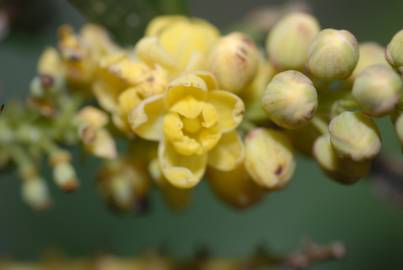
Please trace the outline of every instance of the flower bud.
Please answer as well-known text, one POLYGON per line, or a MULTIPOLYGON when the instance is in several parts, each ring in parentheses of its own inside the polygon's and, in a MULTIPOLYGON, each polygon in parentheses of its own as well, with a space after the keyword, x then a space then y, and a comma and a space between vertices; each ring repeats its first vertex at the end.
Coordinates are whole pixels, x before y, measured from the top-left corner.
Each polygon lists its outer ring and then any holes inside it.
POLYGON ((22 199, 31 207, 36 210, 44 210, 50 207, 51 201, 48 188, 44 180, 38 176, 34 176, 29 179, 25 179, 22 185, 22 199))
POLYGON ((394 126, 396 134, 398 138, 403 152, 403 112, 399 112, 395 114, 394 114, 392 118, 392 119, 394 126))
POLYGON ((325 172, 333 179, 340 183, 345 184, 352 184, 369 174, 370 166, 370 161, 366 160, 358 162, 353 161, 349 159, 344 159, 339 157, 333 147, 330 140, 330 136, 326 135, 323 135, 316 140, 313 149, 313 153, 315 158, 324 172, 325 172))
POLYGON ((374 158, 379 153, 381 146, 381 141, 378 129, 375 123, 371 118, 364 114, 359 112, 355 112, 345 111, 332 119, 329 125, 329 130, 331 138, 331 143, 340 157, 352 159, 354 161, 361 161, 374 158))
POLYGON ((396 33, 390 42, 387 47, 386 53, 386 57, 389 63, 393 66, 399 69, 403 69, 403 29, 396 33))
POLYGON ((60 188, 66 192, 70 192, 74 191, 78 188, 79 184, 77 178, 76 173, 74 169, 70 163, 71 156, 67 151, 61 150, 53 154, 52 154, 50 162, 53 167, 53 177, 56 183, 60 188))
POLYGON ((140 165, 134 164, 128 160, 116 159, 115 160, 104 163, 98 175, 98 185, 101 193, 107 202, 113 209, 126 212, 131 210, 137 213, 141 213, 147 210, 147 199, 149 188, 149 180, 144 170, 140 165))
POLYGON ((307 123, 315 114, 318 104, 317 92, 309 78, 297 71, 290 70, 277 74, 270 82, 267 87, 262 99, 264 108, 273 122, 282 127, 291 129, 299 127, 307 123))
POLYGON ((402 86, 402 82, 400 78, 390 66, 380 65, 373 65, 364 69, 357 77, 354 82, 352 92, 353 97, 358 103, 363 111, 368 114, 374 116, 382 116, 392 112, 395 108, 400 98, 402 86))
POLYGON ((310 72, 319 79, 328 80, 334 80, 345 79, 351 74, 355 67, 359 58, 359 51, 357 41, 351 33, 345 30, 325 29, 320 32, 310 45, 307 66, 310 72))
POLYGON ((256 183, 271 190, 275 190, 283 188, 288 183, 294 172, 295 168, 295 163, 290 143, 285 135, 278 131, 267 129, 258 128, 251 131, 245 138, 245 168, 252 178, 256 183))
POLYGON ((351 76, 353 80, 354 79, 358 76, 361 71, 370 66, 379 64, 383 64, 387 66, 390 64, 386 61, 385 56, 385 49, 381 46, 378 44, 374 42, 367 42, 359 45, 359 59, 355 68, 351 76))
POLYGON ((308 14, 302 13, 293 13, 286 16, 277 23, 272 29, 267 38, 266 48, 269 58, 274 64, 277 67, 283 70, 286 69, 303 69, 308 56, 308 51, 310 43, 319 32, 320 28, 318 21, 315 18, 308 14))
POLYGON ((209 186, 218 198, 230 206, 240 209, 244 209, 254 205, 262 199, 266 193, 263 187, 260 186, 254 182, 246 170, 243 164, 238 166, 238 167, 231 171, 222 171, 211 168, 209 168, 207 175, 209 186))
POLYGON ((321 136, 322 135, 321 131, 311 122, 306 125, 302 127, 297 129, 293 129, 285 130, 285 132, 289 138, 291 142, 294 149, 300 154, 306 155, 307 157, 311 157, 312 155, 313 146, 317 138, 321 136))
POLYGON ((254 78, 258 64, 258 51, 253 41, 247 36, 241 33, 236 32, 223 37, 219 40, 213 48, 209 58, 209 69, 216 77, 221 88, 225 90, 238 93, 254 78))

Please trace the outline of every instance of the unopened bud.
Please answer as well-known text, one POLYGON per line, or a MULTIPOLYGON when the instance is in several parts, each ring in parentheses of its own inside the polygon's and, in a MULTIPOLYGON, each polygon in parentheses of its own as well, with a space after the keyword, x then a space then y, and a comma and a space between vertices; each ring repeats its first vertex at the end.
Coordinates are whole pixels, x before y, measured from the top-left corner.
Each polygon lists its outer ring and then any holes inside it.
POLYGON ((222 171, 211 168, 209 168, 207 176, 210 188, 220 200, 235 208, 244 209, 254 205, 262 199, 267 192, 265 191, 263 187, 255 183, 246 170, 243 164, 238 166, 238 167, 231 171, 222 171))
POLYGON ((274 64, 274 65, 280 69, 303 69, 307 59, 309 46, 314 37, 319 33, 320 29, 318 21, 311 15, 303 13, 292 13, 280 20, 273 28, 269 34, 267 39, 266 48, 269 58, 274 64))
POLYGON ((50 207, 51 201, 48 188, 44 180, 37 176, 29 179, 25 179, 22 185, 22 199, 31 207, 36 210, 44 210, 50 207))
POLYGON ((219 40, 213 48, 209 58, 209 69, 216 77, 221 88, 225 90, 238 93, 254 78, 258 64, 258 51, 256 46, 252 40, 247 36, 241 33, 236 32, 223 37, 219 40))
POLYGON ((356 38, 349 32, 345 30, 325 29, 320 32, 310 45, 307 66, 310 72, 319 79, 328 80, 334 80, 345 79, 351 74, 355 67, 359 58, 359 51, 356 38))
POLYGON ((277 74, 270 82, 267 87, 262 100, 264 108, 273 122, 282 127, 287 128, 297 128, 307 123, 315 114, 318 104, 317 92, 309 78, 297 71, 292 71, 290 70, 277 74))
POLYGON ((141 213, 147 210, 147 196, 149 188, 149 180, 146 175, 140 167, 126 160, 119 159, 112 161, 106 162, 103 166, 98 176, 98 185, 103 196, 111 207, 120 211, 129 211, 131 210, 137 213, 141 213))
POLYGON ((378 44, 374 42, 367 42, 359 45, 359 59, 355 68, 351 76, 353 80, 354 79, 366 68, 373 65, 382 64, 389 66, 389 63, 386 61, 385 56, 385 49, 381 46, 378 44))
POLYGON ((363 113, 359 112, 355 112, 345 111, 332 119, 329 125, 329 130, 331 138, 331 142, 339 156, 343 158, 347 158, 356 161, 361 161, 374 158, 379 153, 381 146, 381 141, 378 129, 374 121, 369 117, 363 113))
POLYGON ((326 135, 323 135, 316 140, 313 149, 313 153, 315 158, 324 172, 325 172, 333 179, 343 184, 352 184, 369 174, 370 166, 370 160, 365 160, 360 162, 356 162, 352 160, 348 159, 340 158, 337 154, 332 145, 330 140, 330 136, 326 135))
POLYGON ((387 47, 386 53, 386 57, 389 63, 393 66, 399 69, 403 69, 403 29, 396 33, 390 42, 387 47))
POLYGON ((295 162, 290 143, 285 135, 278 131, 258 128, 251 131, 245 138, 245 168, 252 178, 256 183, 271 190, 281 189, 290 181, 295 169, 295 162))
POLYGON ((403 152, 403 112, 399 112, 395 114, 394 114, 392 118, 392 119, 394 126, 396 134, 398 138, 403 152))
POLYGON ((352 92, 353 96, 360 106, 363 111, 368 114, 374 116, 382 116, 392 112, 395 108, 400 99, 402 86, 402 82, 398 74, 393 69, 388 66, 382 65, 372 65, 363 70, 355 79, 352 92))

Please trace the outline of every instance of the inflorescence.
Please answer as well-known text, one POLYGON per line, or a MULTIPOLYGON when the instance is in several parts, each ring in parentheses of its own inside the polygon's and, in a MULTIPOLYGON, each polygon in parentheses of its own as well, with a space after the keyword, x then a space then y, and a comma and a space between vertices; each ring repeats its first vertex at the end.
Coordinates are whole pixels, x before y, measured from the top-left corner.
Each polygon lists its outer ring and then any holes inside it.
POLYGON ((343 184, 351 184, 368 175, 372 160, 378 155, 381 148, 381 138, 374 117, 390 116, 397 135, 403 146, 403 108, 402 87, 403 59, 403 30, 397 33, 385 48, 374 42, 358 43, 353 34, 345 30, 321 29, 317 20, 309 14, 294 12, 283 17, 274 25, 268 35, 264 51, 248 35, 238 32, 222 35, 216 27, 201 19, 178 16, 163 16, 152 19, 143 36, 133 48, 123 48, 114 43, 103 28, 95 25, 86 25, 77 34, 70 26, 61 26, 57 48, 46 48, 39 60, 37 76, 33 80, 26 108, 8 103, 0 118, 0 167, 10 163, 15 164, 23 181, 22 197, 34 209, 44 209, 51 204, 49 192, 39 170, 42 158, 46 156, 52 169, 55 183, 66 192, 75 191, 79 185, 68 146, 80 144, 89 154, 102 159, 97 181, 99 190, 110 206, 119 210, 143 210, 150 187, 158 187, 168 205, 175 209, 183 209, 190 201, 192 189, 205 177, 212 191, 223 201, 236 208, 246 208, 258 202, 269 193, 286 187, 295 172, 295 151, 313 158, 330 177, 343 184), (116 140, 124 141, 122 150, 117 149, 116 140))

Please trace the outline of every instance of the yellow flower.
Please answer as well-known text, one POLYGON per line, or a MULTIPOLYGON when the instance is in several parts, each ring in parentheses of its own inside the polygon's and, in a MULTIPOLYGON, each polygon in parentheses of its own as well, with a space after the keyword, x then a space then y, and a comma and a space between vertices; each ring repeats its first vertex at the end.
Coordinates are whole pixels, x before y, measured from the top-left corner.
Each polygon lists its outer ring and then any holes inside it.
POLYGON ((128 112, 136 106, 143 99, 164 92, 168 83, 166 71, 158 66, 151 68, 145 63, 130 59, 128 55, 123 53, 117 53, 108 56, 101 60, 97 71, 98 79, 94 84, 93 88, 94 94, 102 107, 113 114, 113 121, 116 126, 127 133, 130 131, 127 121, 128 112))
POLYGON ((243 118, 244 105, 241 99, 228 91, 217 90, 217 84, 214 77, 210 73, 204 72, 196 72, 179 77, 170 83, 167 90, 164 94, 150 97, 142 101, 129 115, 129 121, 133 131, 142 138, 160 142, 158 154, 159 163, 163 174, 176 187, 189 188, 195 186, 203 176, 207 164, 221 170, 231 170, 243 160, 243 147, 240 139, 235 130, 243 118))
POLYGON ((84 88, 90 88, 100 58, 111 53, 119 50, 117 46, 111 41, 106 31, 99 26, 88 24, 82 28, 79 34, 74 33, 73 29, 67 25, 60 27, 59 32, 59 48, 66 72, 67 81, 74 86, 84 88))
POLYGON ((193 18, 189 18, 178 16, 160 16, 151 21, 146 30, 146 36, 140 40, 136 47, 136 56, 141 60, 150 64, 157 64, 169 69, 171 74, 177 75, 185 71, 192 71, 200 69, 205 69, 206 65, 206 57, 211 48, 218 39, 220 35, 219 31, 216 27, 201 19, 193 18))

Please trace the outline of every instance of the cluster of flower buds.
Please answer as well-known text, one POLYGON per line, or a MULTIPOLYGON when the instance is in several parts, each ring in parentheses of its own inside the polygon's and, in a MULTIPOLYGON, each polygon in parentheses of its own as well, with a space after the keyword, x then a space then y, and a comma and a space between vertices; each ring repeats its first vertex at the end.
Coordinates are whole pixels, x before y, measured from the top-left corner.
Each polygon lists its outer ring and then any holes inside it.
POLYGON ((119 257, 111 255, 103 255, 90 258, 80 258, 72 259, 59 255, 48 256, 37 262, 22 262, 0 259, 0 268, 7 270, 15 269, 34 270, 46 269, 75 270, 119 270, 130 269, 147 270, 151 269, 166 270, 238 270, 247 269, 254 270, 276 267, 291 269, 307 269, 311 267, 327 261, 342 259, 346 252, 343 244, 339 242, 335 242, 325 245, 320 245, 310 240, 306 240, 301 248, 288 254, 280 254, 274 253, 263 246, 259 246, 254 253, 248 256, 239 258, 221 257, 212 256, 211 251, 205 248, 198 249, 192 257, 185 259, 179 260, 169 255, 167 251, 149 251, 142 255, 135 257, 119 257))
MULTIPOLYGON (((235 32, 224 35, 213 25, 201 19, 178 16, 161 16, 152 20, 145 31, 145 35, 130 49, 117 46, 101 27, 86 24, 78 34, 69 26, 60 27, 58 49, 46 49, 39 62, 39 74, 32 84, 30 103, 45 120, 58 127, 53 136, 60 141, 80 142, 90 154, 105 159, 99 174, 100 191, 112 207, 120 210, 143 209, 151 184, 159 189, 168 205, 175 209, 183 209, 190 201, 191 191, 204 177, 216 196, 229 205, 238 208, 246 208, 260 201, 266 194, 285 188, 293 176, 296 166, 294 151, 312 156, 330 177, 342 183, 350 184, 369 174, 371 162, 381 150, 381 138, 373 117, 390 115, 403 146, 403 101, 402 97, 403 29, 392 38, 386 49, 375 43, 358 43, 354 35, 345 30, 321 29, 316 19, 309 14, 294 12, 283 17, 274 25, 268 35, 264 53, 247 34, 235 32), (115 141, 119 137, 127 143, 118 152, 115 141), (89 105, 79 107, 67 104, 85 104, 89 105)), ((79 186, 69 161, 70 156, 44 140, 54 171, 56 183, 68 192, 79 186)), ((0 146, 6 141, 4 133, 0 138, 0 146)))

